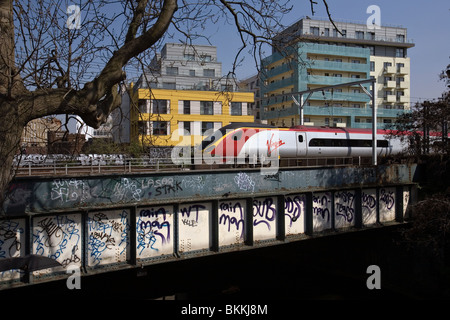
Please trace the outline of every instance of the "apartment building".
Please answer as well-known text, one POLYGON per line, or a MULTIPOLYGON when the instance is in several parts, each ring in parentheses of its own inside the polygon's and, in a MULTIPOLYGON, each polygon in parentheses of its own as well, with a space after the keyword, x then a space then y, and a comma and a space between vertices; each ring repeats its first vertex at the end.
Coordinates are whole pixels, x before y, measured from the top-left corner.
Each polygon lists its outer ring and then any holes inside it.
MULTIPOLYGON (((269 124, 280 126, 291 126, 300 124, 299 109, 295 100, 288 94, 372 78, 376 79, 375 87, 378 123, 379 128, 387 127, 400 114, 410 110, 410 59, 407 55, 407 50, 415 45, 407 39, 407 28, 382 26, 377 29, 370 29, 364 24, 334 21, 337 28, 327 19, 315 19, 305 18, 300 20, 281 32, 273 39, 274 49, 271 55, 262 61, 263 69, 261 73, 261 118, 267 120, 269 124)), ((372 101, 365 91, 372 93, 374 88, 365 83, 363 90, 359 85, 343 86, 313 93, 304 101, 303 118, 304 125, 335 126, 361 128, 370 128, 372 120, 372 101)))
POLYGON ((150 66, 150 70, 142 75, 134 86, 132 92, 130 112, 131 125, 130 132, 130 139, 151 146, 172 146, 180 144, 188 144, 195 145, 201 142, 207 130, 214 130, 233 122, 254 122, 254 116, 248 114, 248 104, 254 102, 254 93, 240 90, 234 81, 222 76, 222 65, 217 60, 217 50, 215 46, 188 45, 169 43, 162 48, 161 53, 156 54, 150 66))

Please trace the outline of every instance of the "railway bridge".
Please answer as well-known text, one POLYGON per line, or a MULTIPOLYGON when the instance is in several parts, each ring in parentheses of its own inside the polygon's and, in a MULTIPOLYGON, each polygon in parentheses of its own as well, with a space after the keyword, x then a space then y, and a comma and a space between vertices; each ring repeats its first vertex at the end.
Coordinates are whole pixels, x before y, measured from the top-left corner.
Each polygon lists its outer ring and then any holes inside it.
POLYGON ((332 234, 367 230, 404 222, 410 213, 410 205, 415 202, 417 189, 415 182, 417 167, 414 163, 371 166, 315 167, 282 168, 268 175, 255 168, 245 168, 168 172, 161 171, 149 173, 119 173, 100 175, 70 176, 66 175, 17 177, 11 184, 4 208, 5 215, 0 217, 0 266, 2 259, 35 255, 50 258, 59 262, 58 266, 36 270, 11 269, 0 272, 0 290, 64 279, 71 276, 71 270, 79 270, 81 276, 145 267, 190 259, 289 243, 332 234))

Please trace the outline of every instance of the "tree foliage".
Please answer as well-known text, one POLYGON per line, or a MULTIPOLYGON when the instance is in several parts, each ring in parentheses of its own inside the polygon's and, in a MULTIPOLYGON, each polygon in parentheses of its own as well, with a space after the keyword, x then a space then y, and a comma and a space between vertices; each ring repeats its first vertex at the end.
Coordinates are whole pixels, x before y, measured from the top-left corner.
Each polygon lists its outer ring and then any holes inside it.
MULTIPOLYGON (((81 117, 87 125, 96 128, 105 123, 110 113, 121 104, 119 87, 127 81, 127 70, 138 70, 142 72, 148 67, 150 59, 163 41, 173 38, 189 46, 200 38, 206 38, 210 27, 221 23, 233 26, 240 39, 237 48, 233 66, 230 71, 231 77, 242 62, 243 54, 251 53, 257 66, 266 45, 270 45, 273 37, 282 27, 283 16, 291 10, 290 1, 261 0, 241 1, 211 0, 206 1, 176 0, 139 0, 111 1, 103 0, 78 2, 81 16, 77 16, 68 0, 46 0, 24 1, 0 0, 0 167, 0 203, 3 203, 6 189, 14 174, 12 166, 14 156, 18 150, 23 129, 30 120, 46 116, 62 114, 81 117)), ((310 3, 312 12, 318 3, 312 0, 306 1, 310 3)), ((328 12, 327 0, 321 0, 328 12)))
MULTIPOLYGON (((450 145, 448 135, 449 133, 448 128, 450 121, 450 91, 446 90, 439 99, 432 100, 428 100, 415 104, 410 113, 406 112, 400 115, 393 126, 394 134, 399 136, 403 140, 408 139, 408 151, 409 155, 419 158, 426 155, 433 154, 450 155, 450 145)), ((439 77, 449 83, 450 77, 444 70, 439 77)), ((450 71, 450 65, 446 68, 450 71)))

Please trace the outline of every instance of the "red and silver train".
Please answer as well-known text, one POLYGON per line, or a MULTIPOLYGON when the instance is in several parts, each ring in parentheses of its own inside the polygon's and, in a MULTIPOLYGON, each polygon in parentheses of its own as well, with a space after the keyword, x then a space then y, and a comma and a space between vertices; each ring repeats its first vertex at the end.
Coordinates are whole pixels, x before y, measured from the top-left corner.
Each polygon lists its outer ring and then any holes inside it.
MULTIPOLYGON (((289 128, 279 128, 269 125, 250 123, 233 123, 219 129, 203 140, 201 147, 204 156, 229 158, 234 157, 244 159, 256 156, 287 158, 309 158, 332 157, 372 157, 372 129, 361 129, 330 127, 297 126, 289 128)), ((381 157, 397 154, 404 150, 404 144, 398 136, 389 135, 390 130, 377 130, 377 155, 381 157)))

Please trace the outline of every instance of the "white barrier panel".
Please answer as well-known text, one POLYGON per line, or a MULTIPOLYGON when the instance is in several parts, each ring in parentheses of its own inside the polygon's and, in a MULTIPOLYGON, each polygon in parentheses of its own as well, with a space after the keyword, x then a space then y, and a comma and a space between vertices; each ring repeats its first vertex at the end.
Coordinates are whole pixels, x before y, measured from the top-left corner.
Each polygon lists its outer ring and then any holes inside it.
POLYGON ((312 200, 313 210, 312 214, 313 216, 313 232, 326 230, 327 229, 331 229, 331 215, 332 209, 331 192, 323 192, 321 193, 313 193, 313 202, 312 200))
POLYGON ((136 221, 136 259, 142 259, 174 254, 173 253, 173 206, 163 206, 159 207, 152 207, 140 208, 137 210, 136 221))
MULTIPOLYGON (((0 259, 5 258, 17 257, 25 255, 25 219, 14 219, 10 220, 6 220, 0 221, 0 259)), ((9 281, 16 280, 20 278, 20 270, 7 270, 9 271, 0 272, 0 283, 3 281, 9 281)))
POLYGON ((76 214, 67 215, 45 216, 33 218, 33 236, 32 253, 48 257, 57 260, 63 267, 39 270, 34 272, 34 275, 42 275, 59 270, 60 271, 69 266, 81 267, 82 247, 81 215, 76 214))
POLYGON ((292 195, 286 196, 284 204, 285 208, 285 235, 287 236, 301 234, 305 232, 305 223, 306 197, 303 193, 298 195, 292 195))
POLYGON ((380 222, 392 221, 395 220, 395 213, 396 205, 395 207, 396 195, 395 193, 396 189, 394 188, 380 188, 379 193, 379 213, 380 217, 379 218, 380 222))
POLYGON ((362 213, 362 221, 363 225, 371 225, 376 223, 377 219, 377 197, 376 190, 377 189, 374 188, 370 189, 364 189, 363 188, 361 197, 362 213))
POLYGON ((210 232, 209 228, 211 207, 211 203, 200 203, 196 204, 185 204, 179 206, 178 224, 179 236, 179 249, 180 253, 197 250, 208 249, 210 248, 210 232))
POLYGON ((227 201, 219 202, 218 213, 218 218, 219 246, 236 245, 242 245, 244 242, 245 220, 245 216, 246 200, 235 200, 233 201, 227 201))
POLYGON ((129 258, 129 228, 129 209, 123 209, 125 210, 103 211, 89 213, 87 222, 88 250, 88 266, 92 267, 115 263, 126 262, 129 258))
POLYGON ((341 228, 353 226, 355 223, 355 190, 345 190, 343 191, 335 192, 334 198, 335 204, 335 228, 341 228))
POLYGON ((410 210, 411 202, 411 195, 409 187, 404 186, 403 189, 403 210, 402 214, 404 218, 407 217, 408 213, 409 208, 410 210))
POLYGON ((276 239, 276 213, 277 215, 276 198, 274 197, 268 197, 264 198, 255 198, 253 202, 253 240, 257 241, 261 240, 276 239))

